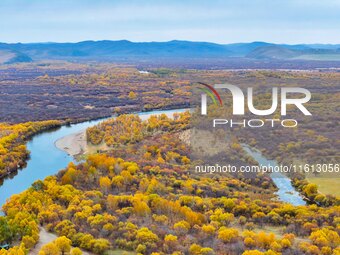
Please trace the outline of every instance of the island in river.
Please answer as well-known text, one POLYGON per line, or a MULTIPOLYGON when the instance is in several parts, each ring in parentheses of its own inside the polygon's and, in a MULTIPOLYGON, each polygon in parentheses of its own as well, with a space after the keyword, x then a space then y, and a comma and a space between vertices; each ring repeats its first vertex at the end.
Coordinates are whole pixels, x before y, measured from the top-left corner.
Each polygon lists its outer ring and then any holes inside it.
MULTIPOLYGON (((69 155, 75 157, 84 154, 90 153, 94 153, 98 151, 104 151, 110 148, 104 143, 97 145, 92 145, 87 142, 86 133, 85 129, 78 132, 62 137, 55 141, 55 146, 59 149, 65 152, 69 155)), ((173 118, 174 113, 182 112, 190 109, 178 109, 176 110, 154 111, 151 112, 139 113, 139 117, 143 120, 148 119, 151 115, 155 115, 164 114, 169 118, 173 118)))

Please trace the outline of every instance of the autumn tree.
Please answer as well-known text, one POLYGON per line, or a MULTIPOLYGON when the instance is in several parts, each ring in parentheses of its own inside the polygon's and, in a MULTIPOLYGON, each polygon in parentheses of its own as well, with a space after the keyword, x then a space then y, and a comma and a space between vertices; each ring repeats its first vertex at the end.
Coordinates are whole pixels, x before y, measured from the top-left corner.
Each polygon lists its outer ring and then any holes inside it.
POLYGON ((71 250, 71 242, 72 244, 71 240, 64 236, 60 236, 62 237, 58 237, 54 242, 55 244, 58 248, 62 254, 63 255, 67 253, 71 250))
POLYGON ((238 239, 239 234, 237 229, 231 228, 221 227, 218 232, 218 238, 224 242, 225 243, 230 243, 236 241, 237 237, 238 239))
POLYGON ((128 97, 128 98, 132 100, 136 99, 137 96, 135 92, 131 91, 130 90, 128 97))
POLYGON ((40 251, 39 250, 39 255, 59 255, 60 251, 57 246, 54 242, 50 243, 49 243, 43 246, 42 247, 40 251))
POLYGON ((159 240, 158 236, 152 232, 152 231, 145 227, 143 227, 137 231, 137 233, 136 237, 138 241, 140 244, 144 244, 148 247, 152 248, 156 246, 156 244, 159 240))
POLYGON ((77 248, 74 248, 72 249, 70 254, 73 255, 82 255, 83 254, 81 250, 80 249, 76 247, 77 248))

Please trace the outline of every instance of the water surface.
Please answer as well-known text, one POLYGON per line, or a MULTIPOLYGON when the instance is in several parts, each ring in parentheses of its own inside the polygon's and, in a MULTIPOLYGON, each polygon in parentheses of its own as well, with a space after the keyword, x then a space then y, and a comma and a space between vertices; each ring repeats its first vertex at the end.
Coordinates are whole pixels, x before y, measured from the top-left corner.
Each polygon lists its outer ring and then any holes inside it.
MULTIPOLYGON (((295 189, 292 185, 291 181, 288 177, 281 173, 275 172, 276 173, 271 173, 270 176, 273 181, 279 190, 275 193, 277 194, 280 201, 286 202, 296 206, 303 205, 307 204, 306 203, 301 196, 295 189)), ((264 157, 261 152, 246 145, 242 145, 243 149, 251 156, 261 165, 272 166, 274 167, 278 165, 276 161, 274 160, 270 160, 264 157)))
MULTIPOLYGON (((82 131, 89 127, 93 126, 111 117, 93 121, 88 121, 67 126, 63 126, 56 130, 43 132, 43 133, 36 135, 27 143, 27 147, 30 152, 30 158, 27 162, 27 166, 18 171, 16 175, 6 178, 0 188, 0 208, 12 195, 20 193, 30 187, 36 180, 42 180, 48 176, 56 174, 60 170, 66 167, 70 162, 74 161, 73 157, 55 147, 55 141, 65 136, 82 131)), ((176 112, 183 112, 189 109, 177 109, 173 110, 159 110, 137 113, 143 120, 148 118, 151 114, 165 114, 170 115, 176 112)))

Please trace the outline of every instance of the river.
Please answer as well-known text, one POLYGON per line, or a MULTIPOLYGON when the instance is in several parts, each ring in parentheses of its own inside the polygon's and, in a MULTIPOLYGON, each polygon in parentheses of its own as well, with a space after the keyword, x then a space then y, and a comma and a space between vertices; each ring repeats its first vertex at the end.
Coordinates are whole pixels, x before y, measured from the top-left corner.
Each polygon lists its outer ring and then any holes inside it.
MULTIPOLYGON (((306 203, 301 196, 295 189, 292 185, 291 181, 288 177, 281 173, 277 172, 274 173, 271 173, 270 176, 273 181, 278 189, 277 193, 276 191, 276 196, 277 194, 279 200, 289 203, 296 206, 303 205, 307 204, 306 203)), ((242 146, 245 151, 251 156, 261 165, 269 166, 273 166, 274 167, 278 165, 276 161, 265 158, 261 152, 253 148, 251 148, 247 145, 243 144, 242 146)))
MULTIPOLYGON (((56 174, 60 170, 64 168, 72 161, 74 161, 73 157, 69 155, 65 152, 56 148, 55 141, 65 136, 79 132, 97 124, 112 117, 107 118, 93 121, 88 121, 67 126, 63 126, 56 130, 43 132, 43 133, 36 135, 27 143, 27 147, 30 152, 30 158, 27 162, 27 166, 18 171, 17 174, 6 178, 0 188, 0 208, 12 195, 20 193, 30 187, 37 180, 42 180, 48 176, 56 174)), ((292 186, 289 178, 282 175, 280 176, 271 175, 272 178, 279 190, 277 194, 280 200, 295 205, 306 204, 292 186)), ((260 163, 265 164, 276 164, 276 162, 268 160, 259 152, 245 146, 245 150, 260 163)), ((174 110, 166 110, 137 113, 142 119, 146 119, 151 115, 164 113, 168 115, 177 112, 183 112, 189 109, 176 109, 174 110)))
MULTIPOLYGON (((64 168, 72 161, 74 161, 73 157, 69 155, 65 152, 56 148, 55 141, 65 136, 82 131, 103 121, 112 117, 102 119, 93 121, 88 121, 67 126, 63 126, 56 130, 43 132, 43 133, 36 135, 27 143, 27 147, 30 152, 30 158, 27 162, 27 166, 18 171, 17 174, 6 178, 0 188, 0 208, 12 195, 20 193, 30 187, 37 180, 42 180, 48 176, 56 174, 60 170, 64 168)), ((150 115, 161 114, 163 113, 168 114, 172 114, 176 112, 183 112, 189 109, 177 109, 173 110, 167 110, 144 112, 138 113, 142 120, 147 119, 150 115)))

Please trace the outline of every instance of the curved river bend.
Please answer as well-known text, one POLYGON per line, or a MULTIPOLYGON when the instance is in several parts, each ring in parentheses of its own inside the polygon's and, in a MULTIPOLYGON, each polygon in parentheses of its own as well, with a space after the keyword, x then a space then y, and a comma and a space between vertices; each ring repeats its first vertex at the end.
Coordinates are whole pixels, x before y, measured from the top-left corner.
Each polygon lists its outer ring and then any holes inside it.
MULTIPOLYGON (((23 169, 18 171, 16 175, 6 178, 0 188, 0 214, 1 212, 1 207, 12 195, 20 193, 30 187, 35 181, 46 178, 48 176, 56 174, 60 170, 64 168, 72 161, 74 161, 73 157, 55 147, 55 141, 65 136, 79 132, 97 124, 112 117, 93 121, 88 121, 67 126, 63 126, 56 130, 43 132, 43 133, 36 135, 27 143, 27 147, 30 152, 30 158, 27 162, 27 166, 23 169)), ((277 193, 280 200, 296 205, 306 204, 292 186, 289 178, 282 176, 278 178, 271 176, 279 190, 277 193)), ((147 119, 150 115, 161 114, 165 114, 172 115, 173 113, 186 111, 189 109, 177 109, 173 110, 164 110, 138 113, 142 120, 147 119)), ((263 164, 268 160, 266 159, 259 153, 250 149, 244 149, 259 162, 263 164)))
MULTIPOLYGON (((12 195, 20 193, 30 187, 37 180, 42 180, 48 176, 56 174, 60 170, 64 168, 72 161, 74 161, 73 157, 69 155, 65 152, 56 148, 54 142, 65 136, 82 131, 103 121, 112 117, 102 119, 93 121, 88 121, 67 126, 63 126, 56 130, 43 132, 43 133, 36 135, 27 143, 27 147, 30 152, 30 158, 27 162, 27 166, 17 172, 17 174, 11 177, 6 178, 2 186, 0 186, 0 209, 7 199, 11 197, 12 195)), ((138 113, 142 120, 147 119, 150 115, 165 114, 170 115, 188 110, 189 109, 176 109, 174 110, 167 110, 144 112, 138 113)))

